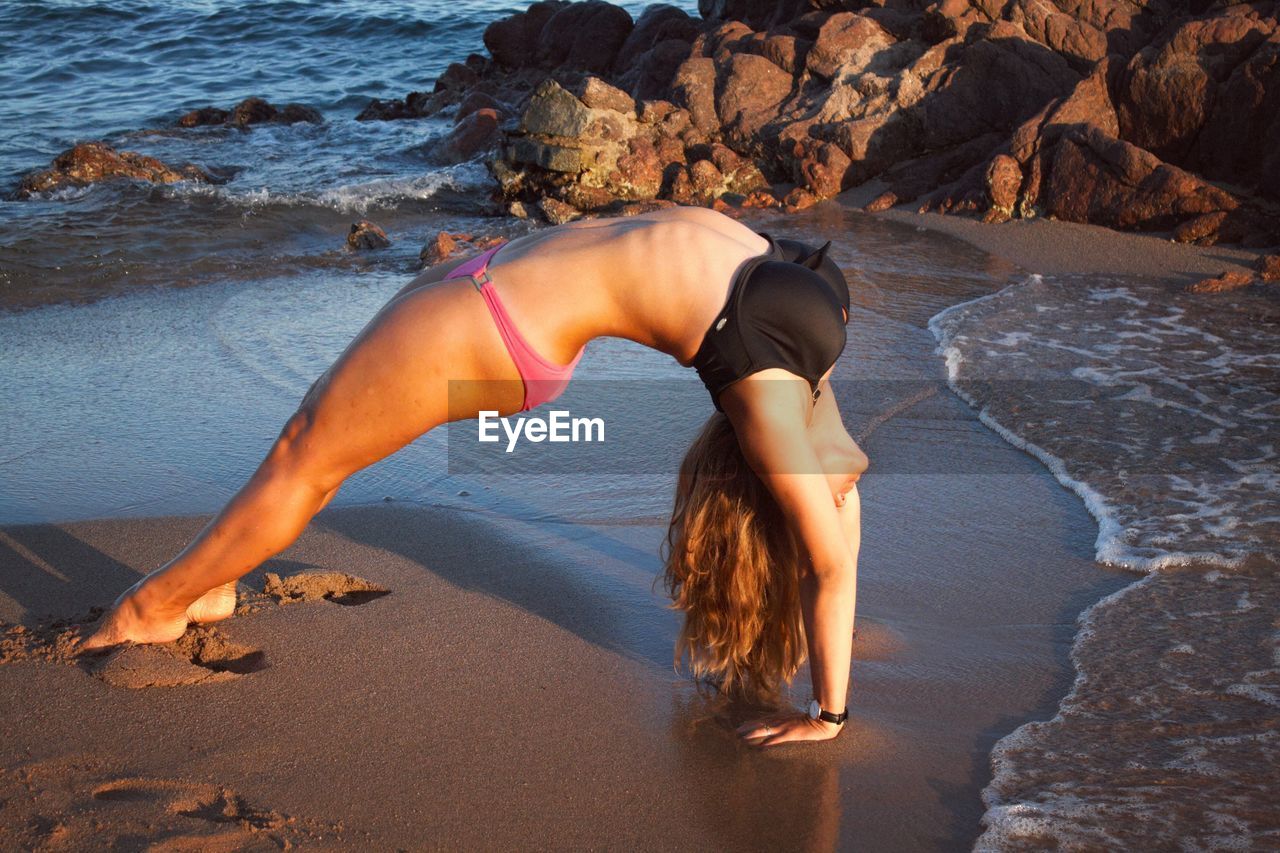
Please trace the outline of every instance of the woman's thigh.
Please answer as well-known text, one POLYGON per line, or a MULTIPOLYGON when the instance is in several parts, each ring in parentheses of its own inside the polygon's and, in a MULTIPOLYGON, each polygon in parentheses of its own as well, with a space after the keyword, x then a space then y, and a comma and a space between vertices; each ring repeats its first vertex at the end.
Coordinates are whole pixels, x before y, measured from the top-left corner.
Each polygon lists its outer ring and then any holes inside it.
POLYGON ((339 479, 392 453, 434 427, 448 421, 474 417, 482 408, 508 413, 518 410, 523 400, 523 385, 483 299, 467 280, 459 280, 410 291, 396 297, 378 313, 312 387, 284 434, 308 465, 339 479))

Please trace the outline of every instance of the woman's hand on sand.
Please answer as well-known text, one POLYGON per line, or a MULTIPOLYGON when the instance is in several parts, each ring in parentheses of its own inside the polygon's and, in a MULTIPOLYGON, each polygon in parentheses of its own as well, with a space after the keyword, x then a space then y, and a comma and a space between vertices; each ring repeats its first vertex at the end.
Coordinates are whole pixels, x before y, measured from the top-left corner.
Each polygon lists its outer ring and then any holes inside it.
POLYGON ((789 742, 816 741, 832 739, 838 735, 844 726, 810 718, 807 714, 795 711, 791 711, 748 722, 737 729, 739 736, 754 746, 773 746, 789 742))

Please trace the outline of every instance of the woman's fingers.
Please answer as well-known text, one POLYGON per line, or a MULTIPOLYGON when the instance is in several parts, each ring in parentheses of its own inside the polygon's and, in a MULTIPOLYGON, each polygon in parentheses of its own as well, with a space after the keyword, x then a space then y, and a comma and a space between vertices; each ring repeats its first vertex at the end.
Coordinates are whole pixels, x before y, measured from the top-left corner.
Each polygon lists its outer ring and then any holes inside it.
POLYGON ((794 714, 780 713, 774 715, 747 722, 736 730, 739 735, 747 739, 758 737, 766 737, 773 733, 790 718, 795 716, 794 714))
POLYGON ((803 714, 791 713, 778 715, 747 723, 737 729, 739 735, 754 746, 766 747, 790 742, 824 740, 835 737, 840 732, 840 727, 835 727, 822 723, 816 723, 803 714))

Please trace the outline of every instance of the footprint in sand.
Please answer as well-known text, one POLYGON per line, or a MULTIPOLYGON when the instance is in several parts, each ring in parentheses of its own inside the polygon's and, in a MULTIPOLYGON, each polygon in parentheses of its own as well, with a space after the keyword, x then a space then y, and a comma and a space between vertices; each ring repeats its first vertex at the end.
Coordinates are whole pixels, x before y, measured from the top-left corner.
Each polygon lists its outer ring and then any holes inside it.
MULTIPOLYGON (((99 618, 103 608, 96 608, 79 620, 59 620, 31 628, 0 623, 0 665, 29 659, 78 664, 92 675, 113 686, 135 689, 181 686, 225 682, 268 668, 265 651, 233 641, 212 625, 191 625, 182 637, 171 643, 122 647, 102 655, 77 657, 76 640, 79 634, 76 624, 87 624, 99 618)), ((249 616, 267 607, 324 600, 345 606, 361 606, 391 593, 389 589, 345 572, 301 572, 286 576, 270 572, 265 573, 265 585, 261 593, 241 587, 237 616, 249 616)))
POLYGON ((356 576, 339 572, 305 572, 283 577, 274 573, 269 572, 264 574, 265 582, 263 593, 281 604, 326 600, 345 606, 356 606, 365 604, 389 594, 389 590, 356 576))
POLYGON ((194 626, 174 643, 125 647, 102 658, 85 660, 85 667, 89 672, 110 685, 135 689, 155 687, 172 687, 228 681, 267 668, 265 653, 259 649, 236 643, 211 626, 194 626))
POLYGON ((19 849, 117 849, 159 851, 240 851, 279 850, 321 841, 340 841, 341 827, 289 816, 254 804, 236 792, 218 784, 149 777, 121 777, 101 757, 71 756, 32 763, 0 773, 0 835, 19 849))

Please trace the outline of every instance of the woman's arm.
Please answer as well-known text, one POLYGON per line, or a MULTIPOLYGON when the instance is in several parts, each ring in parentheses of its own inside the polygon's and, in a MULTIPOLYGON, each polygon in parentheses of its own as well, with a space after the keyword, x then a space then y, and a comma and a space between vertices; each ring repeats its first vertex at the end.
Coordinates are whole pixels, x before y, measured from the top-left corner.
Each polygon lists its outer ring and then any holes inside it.
MULTIPOLYGON (((857 501, 845 499, 845 511, 839 510, 810 433, 810 407, 808 384, 784 371, 768 369, 732 386, 720 399, 734 426, 746 459, 773 494, 797 535, 806 564, 801 567, 801 608, 806 627, 814 696, 825 710, 839 713, 846 708, 854 615, 856 572, 856 553, 846 531, 857 529, 857 501)), ((841 726, 809 719, 804 713, 792 712, 749 723, 738 731, 764 745, 835 737, 841 726)))

